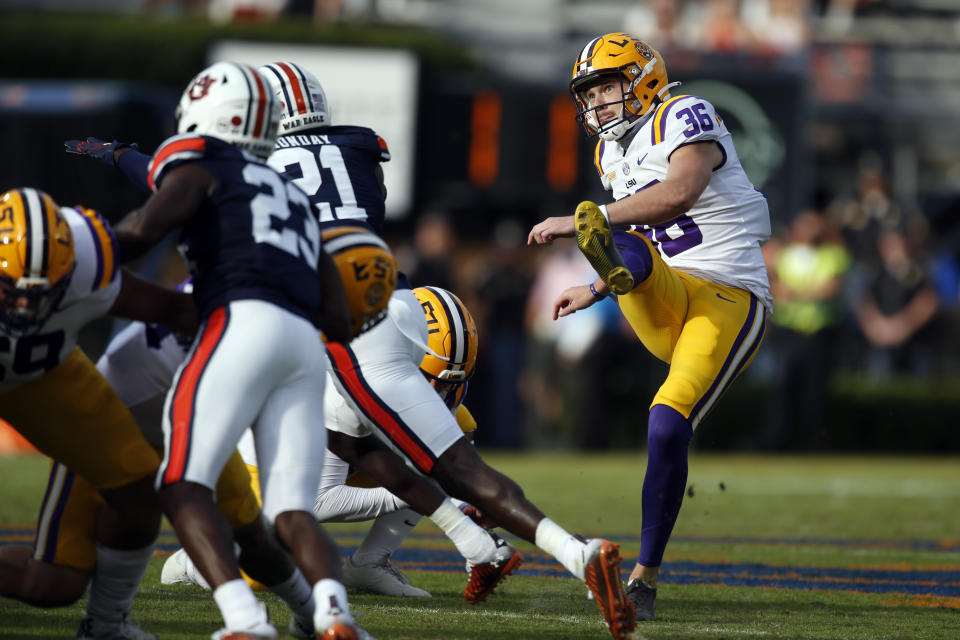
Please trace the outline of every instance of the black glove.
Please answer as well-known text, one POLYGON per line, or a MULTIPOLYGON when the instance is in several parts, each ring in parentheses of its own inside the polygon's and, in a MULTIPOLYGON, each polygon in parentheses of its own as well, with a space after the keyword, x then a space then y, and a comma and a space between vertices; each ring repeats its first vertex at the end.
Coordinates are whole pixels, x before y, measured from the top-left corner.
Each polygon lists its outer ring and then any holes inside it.
POLYGON ((114 140, 109 142, 93 137, 88 137, 84 140, 68 140, 64 142, 66 152, 79 155, 91 157, 107 164, 112 167, 117 167, 114 154, 116 150, 125 148, 138 149, 137 143, 125 143, 114 140))

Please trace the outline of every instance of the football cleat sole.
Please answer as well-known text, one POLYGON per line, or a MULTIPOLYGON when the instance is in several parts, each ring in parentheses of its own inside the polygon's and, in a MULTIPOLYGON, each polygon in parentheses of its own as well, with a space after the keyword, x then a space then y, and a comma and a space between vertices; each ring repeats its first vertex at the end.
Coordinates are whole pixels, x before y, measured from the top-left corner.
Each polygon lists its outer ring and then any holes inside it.
POLYGON ((600 609, 611 635, 614 640, 626 640, 636 626, 635 611, 632 604, 625 594, 620 577, 620 564, 619 545, 599 539, 597 547, 588 558, 585 574, 585 581, 600 609))
POLYGON ((588 201, 579 203, 574 215, 574 222, 578 248, 612 292, 619 295, 629 293, 635 286, 634 278, 614 245, 612 230, 603 214, 595 203, 588 201))
POLYGON ((468 584, 463 593, 465 601, 469 604, 478 604, 484 601, 489 594, 493 592, 495 588, 523 562, 523 558, 519 552, 515 553, 500 566, 492 563, 477 565, 472 568, 468 584))

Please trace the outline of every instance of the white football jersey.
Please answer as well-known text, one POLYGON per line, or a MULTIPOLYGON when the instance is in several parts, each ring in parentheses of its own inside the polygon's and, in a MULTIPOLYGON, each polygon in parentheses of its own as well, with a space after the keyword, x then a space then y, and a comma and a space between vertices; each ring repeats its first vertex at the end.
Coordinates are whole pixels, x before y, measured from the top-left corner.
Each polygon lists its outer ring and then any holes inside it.
POLYGON ((695 96, 681 95, 666 100, 633 136, 625 150, 618 141, 599 141, 595 153, 595 162, 604 187, 619 200, 665 180, 671 154, 682 145, 715 140, 723 154, 723 161, 714 171, 711 179, 701 197, 689 211, 671 221, 653 226, 637 225, 633 227, 648 236, 667 264, 676 269, 715 283, 750 290, 772 313, 773 303, 761 247, 771 234, 769 213, 765 197, 752 184, 741 166, 730 133, 709 101, 695 96))
POLYGON ((9 391, 26 382, 37 379, 64 361, 75 348, 80 329, 90 321, 107 313, 119 294, 121 283, 115 259, 115 243, 109 226, 96 212, 88 209, 62 207, 62 212, 70 228, 73 238, 76 265, 69 286, 60 303, 39 330, 23 336, 0 335, 0 392, 9 391))

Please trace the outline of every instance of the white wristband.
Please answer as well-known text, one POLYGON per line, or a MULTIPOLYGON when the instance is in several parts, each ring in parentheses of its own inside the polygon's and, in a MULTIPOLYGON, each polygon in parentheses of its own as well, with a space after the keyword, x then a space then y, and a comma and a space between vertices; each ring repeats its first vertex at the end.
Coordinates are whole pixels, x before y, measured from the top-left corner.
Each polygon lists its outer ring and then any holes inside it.
POLYGON ((599 205, 599 209, 603 215, 607 222, 612 229, 612 224, 610 220, 609 214, 607 209, 607 205, 599 205))

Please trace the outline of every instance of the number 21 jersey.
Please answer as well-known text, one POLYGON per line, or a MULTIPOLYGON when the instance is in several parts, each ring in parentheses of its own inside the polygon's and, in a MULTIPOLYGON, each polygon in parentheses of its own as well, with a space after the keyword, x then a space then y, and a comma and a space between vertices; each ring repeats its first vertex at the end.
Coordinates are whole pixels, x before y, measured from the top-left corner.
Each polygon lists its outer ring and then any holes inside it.
POLYGON ((617 142, 599 141, 594 160, 604 186, 618 201, 665 180, 671 154, 682 146, 698 143, 716 143, 723 155, 702 195, 690 210, 671 221, 653 226, 638 225, 634 228, 648 236, 667 264, 679 270, 712 282, 749 290, 772 312, 773 303, 761 246, 770 236, 770 220, 766 199, 752 184, 741 166, 730 133, 709 102, 699 97, 683 95, 667 99, 636 132, 625 149, 617 142))

